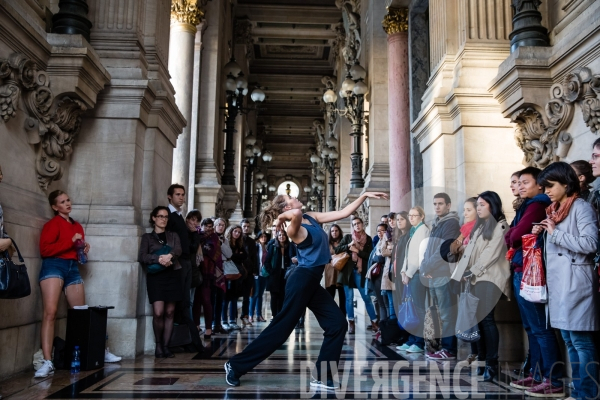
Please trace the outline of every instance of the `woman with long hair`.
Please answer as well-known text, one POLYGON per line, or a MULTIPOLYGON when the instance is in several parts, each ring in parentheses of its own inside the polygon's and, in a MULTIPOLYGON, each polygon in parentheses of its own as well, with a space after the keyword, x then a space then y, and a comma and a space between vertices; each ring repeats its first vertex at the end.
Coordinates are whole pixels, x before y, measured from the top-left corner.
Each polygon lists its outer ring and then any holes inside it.
MULTIPOLYGON (((223 323, 228 323, 229 330, 240 330, 241 328, 237 323, 238 314, 237 303, 239 298, 242 294, 242 290, 243 276, 236 280, 231 280, 227 282, 227 290, 224 297, 222 316, 223 323), (229 319, 227 318, 229 314, 229 319)), ((232 254, 229 258, 233 262, 241 273, 251 273, 251 271, 245 271, 244 264, 248 257, 244 245, 241 226, 237 225, 233 225, 227 228, 225 235, 226 242, 229 246, 232 254)))
POLYGON ((592 185, 596 178, 593 174, 592 167, 588 161, 581 160, 577 160, 570 163, 571 166, 574 170, 578 178, 580 186, 580 192, 579 197, 584 200, 589 201, 590 194, 592 185))
POLYGON ((292 264, 292 257, 296 256, 293 245, 292 247, 287 234, 284 230, 276 231, 276 241, 269 247, 265 267, 268 274, 267 289, 271 295, 271 312, 274 319, 282 310, 284 303, 286 283, 285 278, 285 274, 292 264))
POLYGON ((257 259, 258 273, 254 278, 254 290, 250 301, 249 320, 251 322, 265 322, 262 312, 263 296, 265 291, 268 278, 268 274, 265 267, 268 252, 267 247, 268 237, 265 231, 259 231, 256 242, 257 250, 257 259), (253 319, 256 314, 256 320, 253 319))
POLYGON ((398 350, 413 353, 417 353, 424 352, 425 345, 423 336, 417 334, 423 332, 425 309, 427 287, 421 282, 419 271, 420 266, 424 256, 428 239, 430 235, 430 228, 424 223, 425 215, 423 208, 419 206, 415 206, 409 210, 408 216, 411 227, 409 233, 409 238, 407 243, 401 275, 403 284, 408 286, 418 313, 420 322, 419 327, 416 331, 411 332, 408 341, 404 344, 397 347, 398 350))
MULTIPOLYGON (((214 327, 213 330, 216 333, 228 333, 228 328, 227 321, 222 321, 222 314, 223 304, 227 289, 228 282, 225 279, 223 291, 218 290, 213 293, 212 303, 213 305, 213 323, 214 327)), ((225 236, 225 232, 227 227, 227 222, 222 218, 218 218, 214 220, 214 233, 217 235, 220 248, 221 267, 225 261, 231 257, 233 253, 225 236)))
POLYGON ((311 377, 310 387, 332 389, 340 387, 338 383, 334 384, 330 365, 339 361, 347 327, 342 314, 332 298, 320 284, 325 265, 331 261, 327 235, 320 225, 348 218, 367 198, 385 198, 386 194, 366 192, 342 210, 324 213, 312 212, 303 214, 302 209, 303 205, 298 199, 285 195, 277 195, 261 212, 261 224, 264 229, 269 228, 275 220, 277 230, 285 229, 289 237, 297 246, 298 266, 291 271, 286 284, 286 292, 283 309, 268 327, 240 353, 225 363, 226 383, 232 386, 239 386, 239 379, 276 350, 285 342, 308 307, 314 314, 324 332, 324 339, 316 365, 317 378, 311 377), (324 362, 327 371, 321 371, 321 367, 324 362))
POLYGON ((406 245, 409 239, 410 224, 409 219, 408 212, 402 211, 396 214, 396 229, 394 237, 395 242, 392 254, 392 258, 391 261, 392 265, 395 289, 393 292, 393 300, 395 306, 399 306, 401 303, 403 291, 403 285, 401 275, 401 268, 402 270, 406 249, 406 245))
POLYGON ((151 233, 146 233, 142 236, 138 256, 138 261, 145 266, 156 264, 163 266, 164 270, 154 273, 148 273, 146 281, 149 301, 152 305, 153 313, 153 319, 152 323, 155 337, 155 358, 175 357, 168 347, 173 329, 176 302, 184 300, 181 288, 181 267, 177 260, 182 251, 178 234, 166 230, 169 213, 169 208, 162 206, 158 206, 151 213, 149 222, 153 229, 151 233))
MULTIPOLYGON (((598 223, 595 211, 592 206, 579 196, 581 188, 579 179, 571 166, 563 162, 555 162, 546 167, 539 175, 537 181, 544 188, 552 203, 546 209, 547 218, 538 225, 533 227, 532 234, 543 234, 548 298, 549 322, 552 327, 559 330, 565 342, 571 364, 574 389, 571 393, 572 398, 594 398, 598 396, 597 378, 598 374, 598 361, 593 332, 600 330, 600 322, 598 316, 598 278, 595 268, 594 256, 598 242, 598 223)), ((553 386, 547 381, 526 391, 525 394, 549 397, 563 392, 562 386, 553 386)))
POLYGON ((485 360, 485 367, 482 374, 484 382, 491 382, 499 372, 498 365, 499 334, 494 317, 495 307, 502 294, 510 296, 510 266, 506 258, 507 248, 504 239, 504 235, 508 227, 502 208, 502 203, 498 194, 492 191, 487 191, 480 194, 477 199, 477 215, 476 222, 470 234, 470 240, 452 276, 455 281, 464 281, 472 285, 471 293, 479 299, 476 315, 481 338, 478 343, 478 354, 481 361, 485 360))
POLYGON ((52 352, 56 315, 61 293, 64 289, 69 308, 85 305, 85 295, 83 283, 79 270, 76 244, 78 241, 85 242, 84 253, 89 252, 90 246, 86 241, 83 227, 69 216, 72 210, 71 200, 65 192, 56 189, 47 197, 55 216, 45 224, 42 230, 39 244, 42 263, 39 275, 39 282, 41 290, 43 309, 43 315, 41 329, 41 344, 44 360, 42 367, 35 374, 35 378, 46 377, 54 372, 54 367, 52 361, 52 352))
POLYGON ((345 252, 349 254, 350 258, 341 272, 338 280, 344 287, 346 299, 346 312, 348 319, 348 331, 351 335, 355 332, 354 309, 354 289, 357 288, 365 305, 365 307, 371 321, 372 332, 376 333, 379 329, 377 322, 377 315, 370 296, 365 292, 366 280, 366 275, 369 268, 368 261, 373 248, 372 239, 364 230, 364 224, 361 218, 357 217, 351 220, 352 234, 345 235, 338 246, 335 250, 336 254, 345 252))
MULTIPOLYGON (((324 277, 324 286, 328 293, 334 298, 337 290, 340 310, 345 314, 346 312, 346 302, 344 289, 342 285, 338 283, 339 270, 338 272, 330 262, 325 266, 324 277)), ((343 236, 343 232, 339 225, 335 224, 332 224, 329 229, 328 238, 329 247, 331 255, 335 255, 335 250, 341 241, 343 236)))

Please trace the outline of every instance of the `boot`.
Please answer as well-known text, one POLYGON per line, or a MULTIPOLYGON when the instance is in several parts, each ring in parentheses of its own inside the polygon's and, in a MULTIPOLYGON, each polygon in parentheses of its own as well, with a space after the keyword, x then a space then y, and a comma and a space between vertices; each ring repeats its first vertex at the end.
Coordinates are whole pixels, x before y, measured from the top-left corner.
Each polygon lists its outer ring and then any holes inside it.
POLYGON ((348 330, 348 334, 355 334, 355 324, 354 320, 349 320, 348 323, 349 325, 348 330))
POLYGON ((494 379, 498 374, 498 364, 493 365, 487 364, 486 363, 485 369, 483 375, 483 381, 486 382, 492 382, 494 379))

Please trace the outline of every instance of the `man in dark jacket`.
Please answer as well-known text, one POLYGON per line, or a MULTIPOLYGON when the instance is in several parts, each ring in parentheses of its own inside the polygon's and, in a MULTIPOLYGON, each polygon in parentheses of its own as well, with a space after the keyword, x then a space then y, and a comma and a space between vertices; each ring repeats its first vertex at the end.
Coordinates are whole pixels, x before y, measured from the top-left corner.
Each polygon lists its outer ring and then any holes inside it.
POLYGON ((434 209, 437 216, 432 225, 430 236, 420 269, 420 275, 424 285, 429 287, 429 293, 433 304, 437 304, 442 325, 441 340, 442 349, 432 354, 427 354, 428 358, 436 360, 451 360, 456 359, 457 347, 457 342, 454 330, 456 319, 456 297, 450 289, 450 266, 442 257, 440 251, 441 246, 446 240, 459 238, 460 232, 460 226, 458 213, 451 211, 451 199, 447 193, 439 193, 434 196, 433 203, 434 209), (424 277, 429 281, 423 281, 424 277))
POLYGON ((245 218, 241 220, 241 224, 243 235, 243 241, 245 250, 248 255, 248 259, 244 265, 248 269, 248 273, 242 285, 242 294, 243 298, 242 305, 242 314, 241 318, 244 326, 252 326, 252 324, 249 320, 249 313, 250 297, 254 283, 254 278, 258 275, 257 258, 257 251, 256 242, 250 235, 252 232, 249 220, 245 218))
POLYGON ((541 170, 534 167, 528 167, 519 172, 519 195, 524 201, 517 211, 509 229, 505 235, 505 241, 509 250, 510 263, 513 274, 513 288, 523 325, 528 336, 529 344, 529 353, 524 372, 525 378, 512 382, 511 386, 521 389, 530 389, 545 380, 550 380, 553 387, 560 387, 563 373, 561 366, 560 352, 554 331, 546 322, 545 304, 528 302, 520 296, 520 287, 523 274, 523 259, 522 236, 531 233, 534 224, 546 219, 546 207, 551 204, 549 197, 543 193, 543 189, 537 182, 537 178, 541 170))

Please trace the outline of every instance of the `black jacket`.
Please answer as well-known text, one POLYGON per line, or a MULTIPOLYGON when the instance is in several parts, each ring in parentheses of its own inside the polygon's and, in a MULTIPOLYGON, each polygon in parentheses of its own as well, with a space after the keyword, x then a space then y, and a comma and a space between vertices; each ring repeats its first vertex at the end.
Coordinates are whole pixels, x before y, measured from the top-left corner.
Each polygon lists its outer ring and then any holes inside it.
POLYGON ((276 242, 269 246, 268 249, 267 258, 265 262, 265 268, 269 275, 267 282, 266 289, 271 292, 278 293, 284 292, 285 286, 285 272, 292 264, 292 258, 297 256, 296 247, 290 242, 287 249, 284 253, 282 258, 280 243, 276 242))
POLYGON ((179 237, 182 251, 181 256, 182 259, 189 259, 190 251, 190 246, 188 230, 184 217, 177 213, 169 211, 169 217, 166 229, 168 231, 175 232, 179 237))
POLYGON ((257 254, 257 244, 256 240, 251 237, 247 235, 243 235, 244 246, 245 250, 248 256, 247 266, 251 269, 248 272, 250 278, 254 275, 258 275, 257 254))

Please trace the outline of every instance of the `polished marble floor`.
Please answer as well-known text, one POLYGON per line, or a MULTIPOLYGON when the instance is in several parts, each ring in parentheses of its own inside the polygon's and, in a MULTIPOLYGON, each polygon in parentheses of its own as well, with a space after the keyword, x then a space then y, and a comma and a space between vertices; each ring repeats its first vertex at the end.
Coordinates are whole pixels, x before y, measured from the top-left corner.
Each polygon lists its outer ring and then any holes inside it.
MULTIPOLYGON (((144 356, 110 365, 96 371, 82 372, 75 378, 67 371, 59 371, 45 379, 33 379, 33 372, 24 373, 0 384, 0 395, 5 399, 64 399, 71 398, 92 399, 105 398, 114 399, 129 398, 152 399, 274 399, 329 398, 460 398, 515 399, 524 398, 522 392, 509 388, 510 377, 503 373, 497 382, 484 384, 471 375, 471 368, 464 363, 450 362, 443 363, 427 362, 423 356, 397 352, 395 346, 382 346, 365 327, 366 324, 357 323, 356 335, 347 335, 338 371, 343 388, 335 392, 317 392, 309 390, 310 366, 317 358, 323 333, 312 314, 308 313, 305 329, 293 332, 282 347, 250 373, 241 378, 241 387, 230 387, 225 384, 223 364, 231 356, 240 351, 266 327, 268 323, 256 323, 251 327, 225 335, 213 335, 213 339, 205 341, 206 351, 200 354, 178 353, 175 358, 155 360, 153 356, 144 356)), ((513 366, 503 365, 503 371, 510 371, 513 366)))

